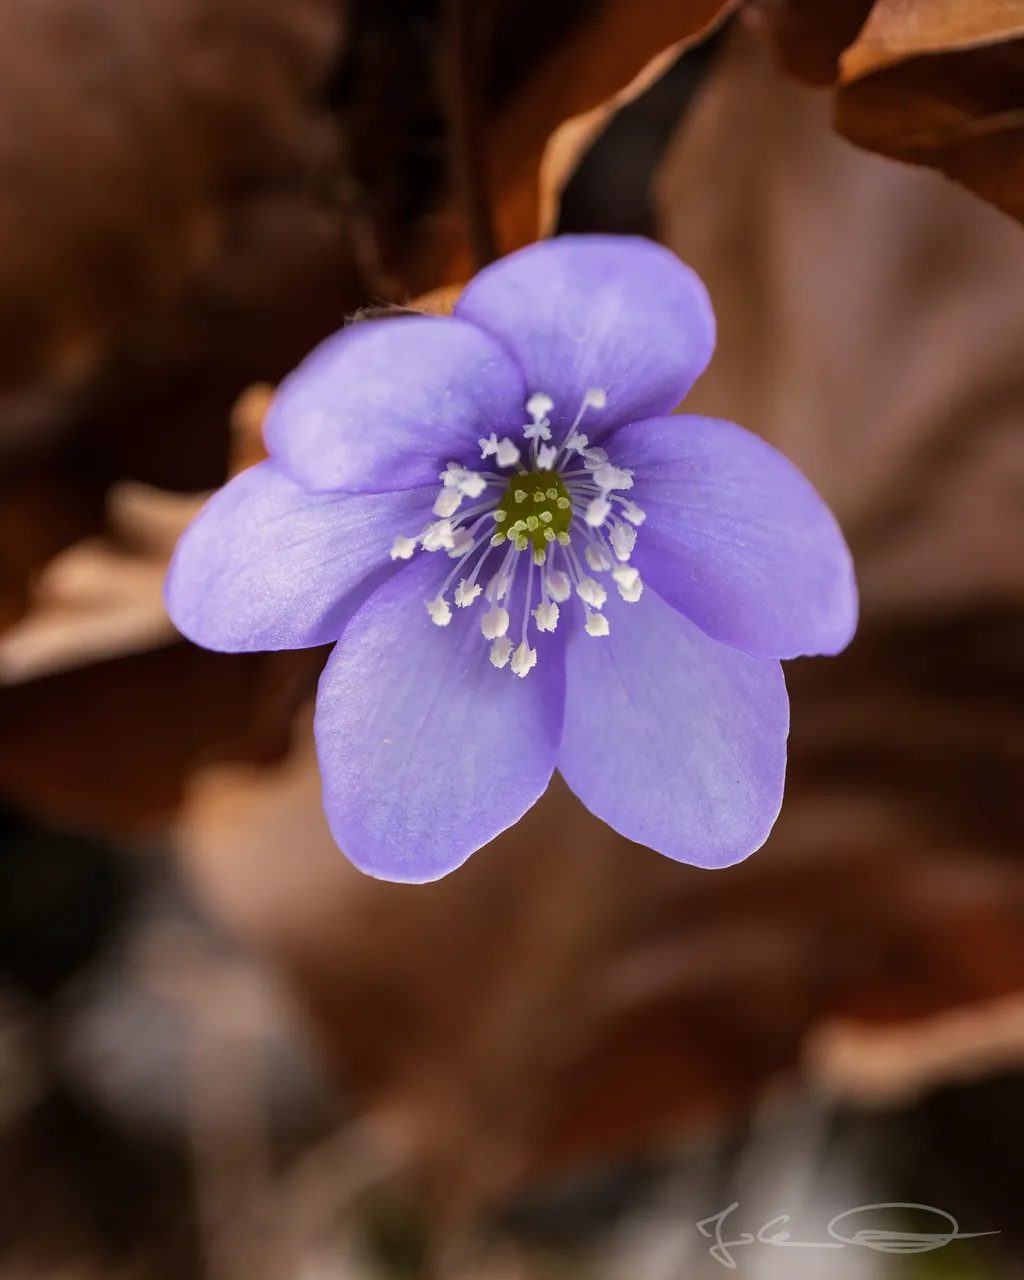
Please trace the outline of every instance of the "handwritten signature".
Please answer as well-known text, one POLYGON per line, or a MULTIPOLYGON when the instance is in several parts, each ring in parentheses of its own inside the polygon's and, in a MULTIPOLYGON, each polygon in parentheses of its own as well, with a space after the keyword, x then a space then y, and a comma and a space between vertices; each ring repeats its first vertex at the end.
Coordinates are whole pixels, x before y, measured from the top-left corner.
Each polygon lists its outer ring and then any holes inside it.
POLYGON ((729 1269, 736 1269, 737 1263, 730 1250, 757 1243, 787 1248, 818 1249, 841 1249, 850 1246, 862 1246, 882 1253, 905 1254, 922 1253, 944 1247, 953 1241, 1001 1234, 997 1231, 961 1233, 953 1215, 934 1207, 907 1202, 888 1202, 861 1206, 836 1214, 826 1227, 830 1241, 795 1241, 785 1227, 792 1215, 781 1214, 764 1223, 756 1233, 742 1232, 736 1240, 723 1239, 724 1222, 739 1206, 738 1200, 720 1212, 695 1224, 705 1237, 716 1240, 709 1250, 712 1257, 729 1269), (862 1226, 856 1230, 850 1229, 857 1216, 888 1210, 919 1211, 942 1219, 948 1229, 934 1233, 889 1230, 878 1227, 862 1226))

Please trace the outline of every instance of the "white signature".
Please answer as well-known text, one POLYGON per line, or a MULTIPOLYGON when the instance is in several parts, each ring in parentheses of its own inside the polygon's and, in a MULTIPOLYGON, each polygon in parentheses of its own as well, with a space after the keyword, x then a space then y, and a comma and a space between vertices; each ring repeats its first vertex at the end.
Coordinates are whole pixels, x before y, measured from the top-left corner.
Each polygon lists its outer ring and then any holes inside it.
POLYGON ((825 1228, 831 1239, 826 1241, 795 1241, 785 1227, 792 1215, 782 1214, 765 1222, 755 1234, 742 1231, 737 1239, 727 1240, 722 1237, 725 1221, 739 1206, 738 1200, 720 1212, 695 1224, 705 1237, 716 1240, 709 1251, 712 1257, 729 1269, 736 1269, 737 1264, 730 1250, 756 1243, 788 1248, 819 1249, 840 1249, 850 1246, 860 1246, 884 1253, 904 1254, 921 1253, 944 1247, 953 1241, 1001 1234, 997 1231, 961 1233, 953 1215, 934 1207, 907 1202, 888 1202, 861 1206, 836 1214, 825 1228), (934 1233, 889 1230, 878 1227, 864 1226, 851 1231, 854 1216, 888 1210, 912 1210, 934 1215, 943 1221, 947 1229, 934 1233))

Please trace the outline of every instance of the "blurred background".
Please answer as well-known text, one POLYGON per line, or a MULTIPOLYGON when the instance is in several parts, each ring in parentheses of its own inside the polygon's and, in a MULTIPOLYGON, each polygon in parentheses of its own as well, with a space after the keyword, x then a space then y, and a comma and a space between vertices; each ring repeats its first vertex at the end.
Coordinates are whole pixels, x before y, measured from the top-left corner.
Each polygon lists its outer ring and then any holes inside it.
POLYGON ((1014 3, 938 3, 670 0, 0 0, 0 1277, 16 1280, 702 1280, 733 1268, 754 1280, 1024 1276, 1024 228, 1024 15, 1014 3), (201 651, 177 638, 161 607, 161 582, 175 539, 211 489, 261 456, 260 424, 275 382, 358 308, 396 303, 441 308, 489 257, 558 230, 640 233, 660 239, 703 275, 719 314, 719 350, 685 407, 743 422, 796 460, 837 512, 857 559, 864 621, 841 657, 786 664, 794 714, 787 800, 772 839, 744 865, 709 874, 627 844, 584 810, 559 781, 524 820, 442 883, 410 888, 365 879, 336 850, 323 820, 311 732, 311 702, 325 652, 226 656, 201 651), (884 1204, 834 1229, 907 1232, 902 1253, 869 1235, 830 1250, 784 1247, 779 1236, 826 1245, 835 1214, 884 1204))

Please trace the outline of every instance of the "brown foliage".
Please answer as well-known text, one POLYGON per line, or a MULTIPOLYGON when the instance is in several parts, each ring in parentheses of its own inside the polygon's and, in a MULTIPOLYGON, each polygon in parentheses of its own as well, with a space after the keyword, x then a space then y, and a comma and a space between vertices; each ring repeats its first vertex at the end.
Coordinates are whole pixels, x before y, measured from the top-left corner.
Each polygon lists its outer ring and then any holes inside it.
POLYGON ((834 125, 851 142, 893 158, 938 169, 1017 219, 1024 220, 1024 5, 1018 0, 874 0, 844 0, 840 3, 821 3, 817 0, 756 0, 773 25, 785 66, 815 84, 835 83, 834 125))

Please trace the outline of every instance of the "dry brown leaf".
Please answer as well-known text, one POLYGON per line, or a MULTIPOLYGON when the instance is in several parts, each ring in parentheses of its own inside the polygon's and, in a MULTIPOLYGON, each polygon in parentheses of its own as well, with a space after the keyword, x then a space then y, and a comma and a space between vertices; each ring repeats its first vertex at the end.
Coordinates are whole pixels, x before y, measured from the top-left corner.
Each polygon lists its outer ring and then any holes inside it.
POLYGON ((837 1020, 824 1023, 807 1037, 803 1051, 803 1065, 808 1079, 834 1096, 846 1098, 859 1105, 880 1106, 905 1105, 940 1083, 951 1083, 1018 1068, 1024 1059, 1024 995, 1014 994, 998 1000, 986 1001, 895 1026, 883 1026, 837 1020))
MULTIPOLYGON (((182 532, 201 507, 208 494, 174 494, 134 482, 117 483, 107 494, 107 537, 90 538, 62 552, 43 568, 32 587, 30 609, 21 619, 0 633, 0 686, 19 683, 127 654, 157 648, 181 639, 167 616, 163 601, 163 585, 170 557, 182 532)), ((258 383, 243 393, 232 412, 232 475, 265 457, 260 428, 274 389, 258 383)))
POLYGON ((656 54, 626 86, 590 110, 564 121, 549 137, 542 156, 539 174, 539 213, 538 236, 545 237, 554 234, 557 224, 561 199, 566 186, 590 147, 609 125, 620 110, 641 96, 667 72, 687 48, 701 38, 699 34, 679 41, 656 54))
MULTIPOLYGON (((541 169, 549 138, 563 123, 596 109, 600 110, 667 49, 696 40, 712 28, 733 5, 735 0, 686 0, 670 5, 657 0, 605 0, 590 18, 577 24, 563 41, 536 67, 506 107, 497 114, 485 131, 486 183, 492 199, 499 252, 507 253, 536 239, 542 220, 541 169)), ((475 271, 454 203, 440 215, 410 271, 414 286, 421 291, 436 285, 439 267, 447 284, 467 280, 475 271)))
POLYGON ((841 80, 847 83, 908 59, 935 54, 951 53, 998 44, 1024 37, 1024 4, 1019 0, 931 0, 927 4, 909 2, 905 0, 876 0, 858 37, 843 53, 840 60, 841 80))
POLYGON ((759 0, 759 7, 773 25, 784 62, 795 73, 816 83, 836 83, 834 118, 839 133, 859 145, 895 159, 936 168, 1017 219, 1024 220, 1024 4, 1019 0, 874 0, 848 0, 833 6, 806 0, 759 0))

